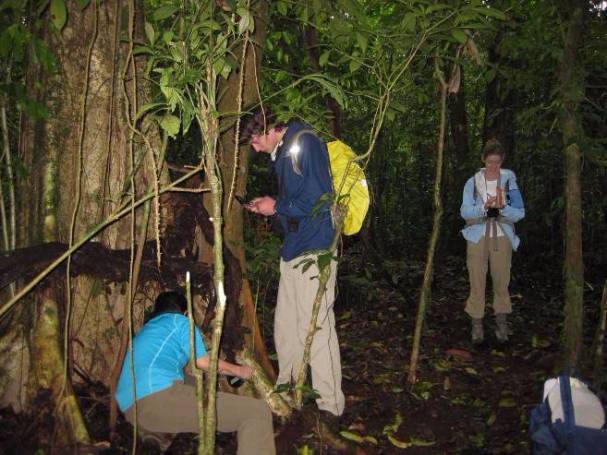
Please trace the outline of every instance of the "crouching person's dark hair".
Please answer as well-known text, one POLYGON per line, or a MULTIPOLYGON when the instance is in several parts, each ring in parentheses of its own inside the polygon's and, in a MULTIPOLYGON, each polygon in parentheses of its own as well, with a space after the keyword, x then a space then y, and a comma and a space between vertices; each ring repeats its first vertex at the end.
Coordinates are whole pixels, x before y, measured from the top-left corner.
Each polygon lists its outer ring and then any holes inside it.
POLYGON ((157 316, 167 313, 177 313, 182 314, 186 312, 187 308, 187 300, 182 294, 176 291, 166 291, 159 294, 156 299, 153 310, 146 319, 146 322, 157 316))

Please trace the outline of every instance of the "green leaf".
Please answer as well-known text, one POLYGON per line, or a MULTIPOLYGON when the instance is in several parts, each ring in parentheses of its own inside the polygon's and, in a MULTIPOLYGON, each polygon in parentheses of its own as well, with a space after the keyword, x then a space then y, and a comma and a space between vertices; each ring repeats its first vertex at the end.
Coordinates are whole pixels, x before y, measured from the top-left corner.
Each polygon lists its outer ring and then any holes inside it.
POLYGON ((495 67, 490 67, 485 73, 484 77, 486 82, 491 82, 496 77, 497 71, 495 67))
POLYGON ((51 0, 50 7, 51 21, 57 30, 61 31, 65 25, 67 20, 67 11, 66 6, 64 0, 51 0))
POLYGON ((321 74, 311 74, 305 76, 301 78, 301 81, 307 80, 311 80, 319 84, 322 88, 328 92, 331 97, 335 99, 342 108, 346 107, 346 100, 345 95, 343 91, 339 85, 333 80, 326 76, 321 74))
POLYGON ((320 271, 324 270, 325 268, 329 266, 333 258, 333 254, 331 252, 327 252, 325 253, 319 254, 317 259, 318 263, 318 267, 320 271))
POLYGON ((237 15, 241 17, 238 23, 238 33, 242 35, 247 31, 253 32, 254 28, 254 20, 249 10, 245 8, 239 7, 236 11, 237 15))
POLYGON ((155 35, 154 27, 150 23, 146 21, 144 24, 144 27, 146 35, 151 45, 152 44, 153 45, 155 41, 156 36, 155 35))
POLYGON ((387 437, 391 444, 398 448, 403 449, 409 448, 412 447, 412 443, 408 442, 402 441, 390 434, 388 434, 387 437))
POLYGON ((160 125, 163 130, 167 132, 170 137, 175 138, 179 132, 180 128, 181 122, 179 118, 175 116, 170 114, 166 114, 160 121, 160 125))
POLYGON ((82 10, 86 9, 90 2, 90 0, 75 0, 76 6, 77 7, 79 11, 84 11, 82 10))
POLYGON ((505 397, 500 400, 498 404, 499 407, 508 408, 512 408, 517 406, 517 405, 513 398, 509 397, 505 397))
POLYGON ((550 341, 539 337, 537 335, 533 335, 532 338, 532 347, 536 349, 539 348, 546 348, 550 346, 550 341))
POLYGON ((422 447, 426 447, 435 445, 437 443, 434 441, 426 440, 419 438, 411 437, 411 443, 413 446, 422 447))
POLYGON ((368 38, 364 35, 356 31, 355 35, 358 47, 364 52, 366 51, 368 43, 368 38))
POLYGON ((277 11, 281 14, 281 15, 286 16, 288 12, 288 3, 284 1, 278 1, 276 4, 277 11))
POLYGON ((368 442, 372 444, 377 445, 378 442, 377 439, 372 436, 362 436, 356 433, 348 431, 341 431, 340 434, 344 439, 350 440, 357 443, 363 443, 368 442))
POLYGON ((331 52, 331 50, 328 50, 326 51, 320 55, 319 60, 319 65, 322 67, 324 67, 327 63, 329 59, 331 52))
POLYGON ((35 39, 33 43, 33 49, 35 58, 38 63, 47 71, 52 71, 56 61, 54 56, 49 49, 47 45, 43 41, 39 39, 35 39))
MULTIPOLYGON (((320 395, 317 390, 306 384, 300 385, 302 386, 297 385, 293 388, 296 390, 301 390, 303 395, 303 398, 307 400, 314 400, 320 397, 320 395)), ((317 328, 318 331, 321 328, 317 328)))
POLYGON ((468 38, 464 31, 460 29, 456 29, 451 31, 451 34, 456 41, 462 44, 466 42, 468 38))
POLYGON ((168 30, 170 31, 165 31, 162 36, 162 38, 165 44, 169 44, 172 40, 174 35, 173 31, 172 31, 168 30))
POLYGON ((293 388, 291 383, 282 383, 280 384, 276 384, 273 389, 271 393, 281 393, 290 391, 293 388))
POLYGON ((159 21, 165 19, 174 15, 179 9, 179 7, 171 5, 165 5, 160 7, 153 12, 152 17, 154 21, 159 21))
POLYGON ((181 63, 183 60, 183 53, 180 47, 181 46, 172 46, 169 51, 174 61, 181 63))
POLYGON ((473 10, 489 17, 492 17, 499 20, 506 20, 506 17, 504 13, 500 10, 494 8, 486 7, 474 7, 473 10))
POLYGON ((391 424, 387 425, 384 427, 382 432, 383 434, 387 434, 396 433, 401 425, 403 421, 402 416, 397 412, 395 416, 394 420, 391 424))
POLYGON ((314 455, 314 450, 309 447, 308 445, 304 445, 303 447, 297 448, 297 455, 314 455))
POLYGON ((490 415, 486 422, 487 426, 492 426, 495 422, 497 418, 497 415, 495 411, 493 411, 490 415))
POLYGON ((362 64, 362 63, 360 60, 356 59, 351 59, 349 65, 349 69, 351 73, 353 73, 357 70, 359 69, 362 64))
POLYGON ((425 13, 428 15, 436 11, 437 11, 448 8, 448 5, 444 4, 434 4, 436 5, 432 5, 427 8, 425 13))
POLYGON ((150 111, 154 111, 158 108, 163 107, 166 105, 163 103, 156 102, 154 103, 148 103, 140 107, 135 118, 139 120, 142 116, 150 111))
POLYGON ((401 24, 401 26, 404 32, 410 32, 414 31, 416 24, 416 17, 415 13, 410 12, 406 14, 405 15, 401 24))
POLYGON ((153 52, 151 48, 147 46, 138 46, 133 49, 133 55, 152 54, 153 54, 153 52))

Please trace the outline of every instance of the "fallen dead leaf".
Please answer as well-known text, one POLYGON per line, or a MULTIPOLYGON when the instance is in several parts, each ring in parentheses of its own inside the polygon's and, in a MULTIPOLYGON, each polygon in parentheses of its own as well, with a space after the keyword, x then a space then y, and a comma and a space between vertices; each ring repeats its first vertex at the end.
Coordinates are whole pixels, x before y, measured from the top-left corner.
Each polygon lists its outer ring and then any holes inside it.
POLYGON ((468 351, 462 349, 456 348, 451 348, 446 351, 446 354, 454 357, 468 361, 472 361, 472 354, 468 351))

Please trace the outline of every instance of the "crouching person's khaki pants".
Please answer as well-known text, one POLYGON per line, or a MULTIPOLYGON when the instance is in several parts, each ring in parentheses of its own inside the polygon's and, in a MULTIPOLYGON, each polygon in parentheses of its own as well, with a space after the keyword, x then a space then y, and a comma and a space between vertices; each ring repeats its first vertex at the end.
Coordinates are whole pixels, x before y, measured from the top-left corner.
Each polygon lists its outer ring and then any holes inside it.
MULTIPOLYGON (((221 432, 237 432, 238 448, 238 455, 272 455, 276 454, 271 412, 266 403, 262 400, 226 393, 218 392, 216 401, 217 419, 217 430, 221 432)), ((195 387, 181 382, 176 382, 170 387, 137 400, 137 425, 146 432, 155 433, 197 433, 199 429, 195 387)), ((134 424, 134 405, 124 412, 126 420, 134 424)))

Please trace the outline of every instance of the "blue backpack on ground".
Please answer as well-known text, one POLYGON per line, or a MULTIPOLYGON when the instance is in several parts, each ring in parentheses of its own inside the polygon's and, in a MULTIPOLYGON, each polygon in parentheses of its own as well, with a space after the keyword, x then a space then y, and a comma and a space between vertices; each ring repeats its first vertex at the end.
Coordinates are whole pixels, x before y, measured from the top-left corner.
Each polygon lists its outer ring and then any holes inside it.
POLYGON ((531 410, 529 432, 532 445, 532 455, 552 455, 556 454, 571 455, 607 455, 607 431, 605 427, 605 413, 599 398, 592 392, 583 381, 562 373, 558 378, 549 379, 544 386, 544 401, 531 410))

